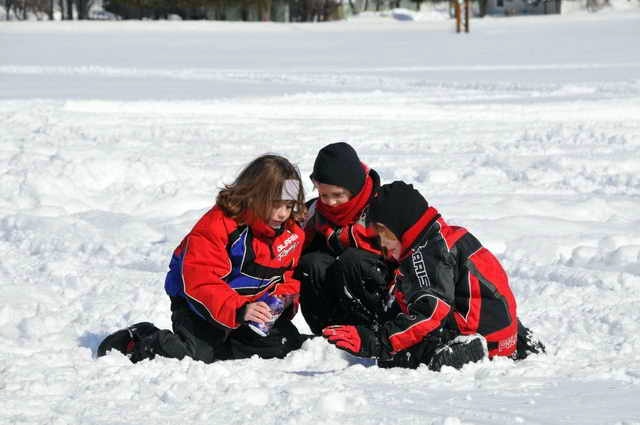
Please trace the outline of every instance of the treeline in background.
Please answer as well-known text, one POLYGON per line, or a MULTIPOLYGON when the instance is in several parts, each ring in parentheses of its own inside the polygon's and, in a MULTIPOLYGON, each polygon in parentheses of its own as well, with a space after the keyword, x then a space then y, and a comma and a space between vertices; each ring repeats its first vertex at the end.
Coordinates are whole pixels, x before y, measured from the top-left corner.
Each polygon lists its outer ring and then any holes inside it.
MULTIPOLYGON (((367 11, 385 11, 404 8, 419 11, 424 3, 430 3, 434 9, 443 10, 453 16, 453 2, 461 0, 265 0, 5 0, 0 5, 0 19, 9 20, 88 20, 109 20, 132 19, 258 21, 295 22, 313 22, 343 19, 367 11)), ((472 12, 474 16, 496 15, 549 14, 561 13, 563 1, 574 5, 580 3, 580 7, 592 12, 608 7, 611 0, 472 0, 472 12)), ((636 3, 640 8, 640 0, 626 0, 630 3, 636 3)))

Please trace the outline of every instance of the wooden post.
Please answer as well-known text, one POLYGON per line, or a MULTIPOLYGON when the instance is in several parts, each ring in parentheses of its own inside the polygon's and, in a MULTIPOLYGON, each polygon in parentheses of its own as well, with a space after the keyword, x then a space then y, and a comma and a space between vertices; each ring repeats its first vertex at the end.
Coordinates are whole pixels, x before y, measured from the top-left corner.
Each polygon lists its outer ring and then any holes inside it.
POLYGON ((464 16, 465 22, 465 32, 468 33, 469 33, 469 0, 464 0, 465 18, 464 16))

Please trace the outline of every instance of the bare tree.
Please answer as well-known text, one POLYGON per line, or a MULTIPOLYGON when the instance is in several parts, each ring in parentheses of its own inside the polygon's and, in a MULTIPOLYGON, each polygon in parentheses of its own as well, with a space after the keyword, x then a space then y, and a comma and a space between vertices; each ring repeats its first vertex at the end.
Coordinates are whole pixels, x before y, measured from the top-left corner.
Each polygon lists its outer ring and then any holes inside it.
POLYGON ((66 0, 66 7, 65 9, 68 21, 69 20, 73 20, 73 0, 66 0))
POLYGON ((88 0, 76 0, 77 2, 77 16, 79 20, 83 20, 88 18, 89 3, 88 0))
POLYGON ((257 10, 258 8, 259 19, 262 21, 270 21, 271 19, 272 0, 256 0, 257 10))
POLYGON ((28 17, 28 7, 27 0, 14 0, 12 3, 13 9, 13 13, 16 18, 20 20, 26 20, 28 17))

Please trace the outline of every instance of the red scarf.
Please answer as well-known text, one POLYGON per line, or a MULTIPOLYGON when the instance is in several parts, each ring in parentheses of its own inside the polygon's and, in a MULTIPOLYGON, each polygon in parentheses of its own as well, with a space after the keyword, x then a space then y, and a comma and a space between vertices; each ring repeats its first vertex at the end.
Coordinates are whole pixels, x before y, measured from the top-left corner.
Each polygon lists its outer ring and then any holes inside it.
POLYGON ((374 185, 372 177, 367 173, 363 187, 358 194, 345 203, 335 206, 330 206, 322 202, 318 199, 316 206, 317 211, 324 217, 332 223, 339 226, 344 226, 355 222, 367 204, 373 192, 374 185))

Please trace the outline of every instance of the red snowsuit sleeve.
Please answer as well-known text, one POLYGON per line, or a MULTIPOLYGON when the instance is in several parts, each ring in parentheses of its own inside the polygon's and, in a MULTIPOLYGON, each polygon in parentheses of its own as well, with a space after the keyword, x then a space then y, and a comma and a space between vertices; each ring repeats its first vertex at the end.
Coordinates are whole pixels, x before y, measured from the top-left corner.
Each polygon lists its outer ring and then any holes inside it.
POLYGON ((275 290, 273 291, 273 295, 283 296, 288 295, 299 295, 300 291, 300 282, 296 279, 293 278, 293 269, 284 273, 284 281, 276 286, 275 290))
POLYGON ((229 286, 223 279, 231 270, 231 263, 226 247, 228 240, 228 234, 224 226, 223 220, 208 219, 200 222, 186 238, 183 244, 185 250, 182 266, 182 274, 184 285, 184 292, 199 311, 206 313, 212 320, 227 328, 235 329, 240 326, 236 317, 238 310, 250 300, 240 295, 229 286))
POLYGON ((409 304, 407 312, 398 314, 394 319, 388 322, 383 326, 382 333, 386 345, 391 348, 391 352, 396 353, 407 349, 423 340, 427 335, 441 327, 443 321, 447 316, 451 310, 450 304, 445 301, 440 297, 432 293, 426 291, 420 294, 416 300, 409 304))

